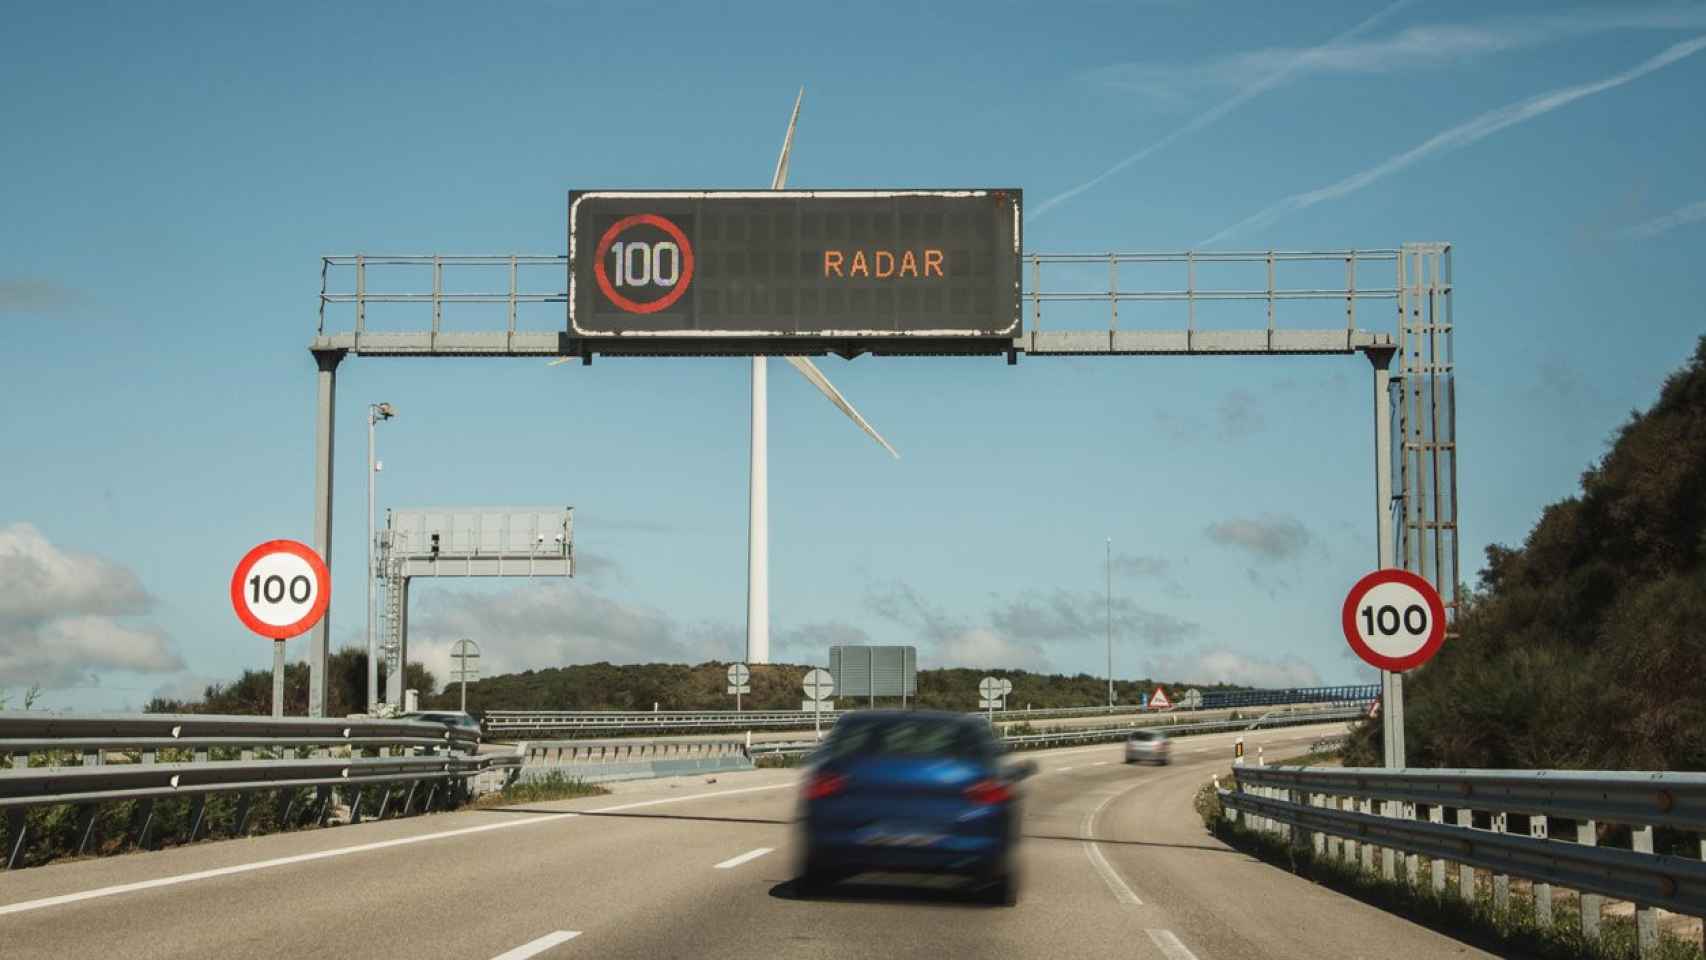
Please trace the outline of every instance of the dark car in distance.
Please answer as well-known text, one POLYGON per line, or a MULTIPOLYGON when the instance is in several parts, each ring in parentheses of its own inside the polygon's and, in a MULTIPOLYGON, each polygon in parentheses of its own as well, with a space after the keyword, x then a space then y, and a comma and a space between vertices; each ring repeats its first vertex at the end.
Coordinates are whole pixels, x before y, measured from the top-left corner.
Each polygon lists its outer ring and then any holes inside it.
POLYGON ((1019 833, 1018 782, 1036 772, 1034 763, 1011 761, 983 719, 948 712, 869 710, 843 715, 810 762, 803 785, 798 890, 806 894, 822 892, 829 884, 866 872, 954 874, 968 878, 996 902, 1012 906, 1018 897, 1014 850, 1019 833))
POLYGON ((479 722, 467 713, 459 711, 432 710, 403 713, 397 719, 439 724, 448 729, 455 740, 473 742, 468 748, 470 752, 477 752, 477 748, 482 739, 482 732, 479 722))

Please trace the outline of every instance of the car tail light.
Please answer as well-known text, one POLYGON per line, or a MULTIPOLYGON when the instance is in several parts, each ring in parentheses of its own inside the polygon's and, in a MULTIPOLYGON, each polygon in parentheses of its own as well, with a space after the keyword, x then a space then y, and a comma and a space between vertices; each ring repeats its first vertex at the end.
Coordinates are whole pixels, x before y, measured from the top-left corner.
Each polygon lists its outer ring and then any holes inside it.
POLYGON ((994 805, 1006 802, 1011 799, 1012 793, 1008 786, 996 780, 983 780, 965 789, 965 795, 971 802, 981 805, 994 805))
POLYGON ((826 798, 839 793, 845 788, 847 781, 845 776, 820 772, 813 775, 806 785, 804 795, 807 800, 817 800, 826 798))

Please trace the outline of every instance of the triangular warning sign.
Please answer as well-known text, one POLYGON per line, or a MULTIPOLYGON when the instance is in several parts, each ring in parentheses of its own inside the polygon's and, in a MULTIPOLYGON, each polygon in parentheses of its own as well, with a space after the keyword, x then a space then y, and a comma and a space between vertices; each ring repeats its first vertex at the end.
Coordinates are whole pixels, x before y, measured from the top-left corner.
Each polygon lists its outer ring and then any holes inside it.
POLYGON ((1150 698, 1148 705, 1150 709, 1170 709, 1172 705, 1163 688, 1158 686, 1150 698))

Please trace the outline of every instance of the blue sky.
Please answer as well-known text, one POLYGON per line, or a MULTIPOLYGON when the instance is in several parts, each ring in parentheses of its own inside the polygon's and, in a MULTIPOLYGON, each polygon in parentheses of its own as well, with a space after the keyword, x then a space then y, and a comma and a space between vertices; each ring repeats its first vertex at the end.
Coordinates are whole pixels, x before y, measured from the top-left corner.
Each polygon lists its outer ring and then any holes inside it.
MULTIPOLYGON (((904 5, 722 4, 516 4, 485 12, 462 5, 38 5, 12 12, 0 44, 0 314, 7 348, 0 352, 0 689, 47 686, 44 706, 115 709, 269 663, 268 647, 237 624, 224 593, 232 565, 260 539, 311 536, 314 368, 305 346, 314 329, 320 254, 360 252, 563 253, 567 189, 766 186, 795 90, 807 87, 790 186, 1021 186, 1029 251, 1387 247, 1415 239, 1455 243, 1463 561, 1472 574, 1486 543, 1519 541, 1542 505, 1566 494, 1631 408, 1645 406, 1703 329, 1706 137, 1697 96, 1706 85, 1706 3, 1401 3, 1174 2, 904 5)), ((864 359, 821 366, 903 456, 894 462, 782 363, 771 364, 772 615, 779 657, 823 663, 830 641, 918 642, 921 663, 1102 671, 1103 538, 1115 541, 1116 672, 1274 683, 1364 679, 1334 623, 1345 588, 1374 564, 1368 364, 1358 358, 864 359)), ((401 414, 381 429, 381 505, 574 504, 584 575, 573 583, 426 584, 415 592, 414 642, 435 668, 457 635, 480 639, 495 670, 585 661, 738 657, 744 629, 748 374, 740 360, 441 361, 350 358, 340 371, 333 640, 356 642, 363 619, 364 404, 387 399, 401 414)))

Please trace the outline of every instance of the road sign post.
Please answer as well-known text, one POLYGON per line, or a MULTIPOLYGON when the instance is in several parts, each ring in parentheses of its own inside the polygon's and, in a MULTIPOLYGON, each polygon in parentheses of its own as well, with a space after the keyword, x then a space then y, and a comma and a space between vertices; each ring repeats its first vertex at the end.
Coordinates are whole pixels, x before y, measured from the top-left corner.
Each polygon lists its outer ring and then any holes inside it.
POLYGON ((478 664, 470 667, 468 660, 480 658, 480 649, 477 643, 464 637, 454 645, 452 655, 459 663, 456 673, 460 682, 461 694, 461 711, 465 713, 467 709, 466 686, 469 678, 477 678, 478 664))
POLYGON ((821 711, 827 699, 834 694, 835 686, 833 678, 828 671, 815 667, 805 675, 802 686, 814 713, 814 732, 817 738, 821 740, 821 711))
POLYGON ((312 548, 293 540, 272 540, 254 547, 239 562, 232 576, 229 592, 234 611, 241 622, 256 634, 274 640, 273 716, 283 716, 284 641, 311 630, 326 612, 330 597, 330 579, 326 564, 312 548))
POLYGON ((750 676, 750 669, 745 663, 736 663, 730 665, 727 672, 729 686, 726 692, 736 696, 738 713, 741 708, 741 695, 751 692, 748 683, 750 676))
POLYGON ((1421 665, 1437 653, 1443 643, 1446 623, 1443 601, 1430 582, 1408 571, 1388 568, 1374 571, 1361 579, 1349 591, 1341 611, 1342 630, 1352 650, 1367 663, 1381 670, 1383 679, 1379 713, 1382 719, 1385 767, 1400 768, 1405 763, 1402 718, 1402 672, 1421 665))
POLYGON ((993 725, 993 711, 998 703, 1002 701, 1006 691, 1011 689, 1010 682, 991 676, 987 676, 979 681, 980 708, 987 709, 989 722, 993 725))

